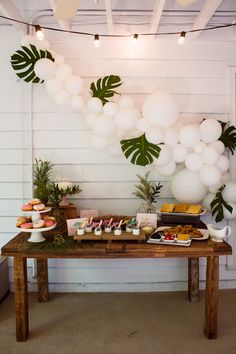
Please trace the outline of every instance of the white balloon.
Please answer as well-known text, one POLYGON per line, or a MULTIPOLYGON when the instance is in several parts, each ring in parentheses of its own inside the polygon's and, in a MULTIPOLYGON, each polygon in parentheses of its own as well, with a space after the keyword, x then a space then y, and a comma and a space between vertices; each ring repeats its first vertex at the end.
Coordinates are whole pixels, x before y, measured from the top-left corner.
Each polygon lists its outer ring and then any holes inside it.
POLYGON ((136 126, 137 129, 141 132, 146 132, 150 126, 149 122, 147 122, 149 121, 143 118, 142 118, 138 120, 136 126))
POLYGON ((207 147, 203 150, 202 151, 201 155, 202 155, 203 162, 210 165, 212 164, 214 165, 218 159, 219 157, 219 155, 215 148, 214 148, 210 146, 205 146, 207 147))
POLYGON ((217 159, 216 165, 221 172, 225 172, 228 171, 230 163, 229 164, 229 160, 226 156, 222 155, 221 155, 218 160, 217 159))
POLYGON ((46 39, 38 40, 36 38, 36 46, 38 49, 45 50, 49 50, 50 48, 50 44, 46 39))
POLYGON ((185 165, 187 169, 193 172, 196 172, 200 170, 203 164, 203 162, 201 154, 193 152, 193 153, 188 154, 185 159, 185 165))
POLYGON ((80 93, 82 93, 81 92, 83 88, 83 80, 78 76, 73 75, 69 77, 66 82, 65 85, 66 90, 72 95, 76 95, 80 93))
POLYGON ((131 131, 126 131, 125 136, 124 134, 124 139, 131 139, 141 137, 139 136, 143 135, 140 131, 134 128, 135 129, 129 130, 131 131))
POLYGON ((89 99, 87 103, 87 107, 89 112, 92 113, 100 113, 102 111, 103 107, 102 102, 99 98, 95 97, 93 97, 89 99))
POLYGON ((86 113, 85 117, 86 123, 87 123, 89 127, 94 127, 92 126, 96 123, 95 122, 98 118, 99 117, 98 114, 94 113, 86 113))
POLYGON ((29 44, 36 45, 37 41, 37 40, 34 36, 30 35, 27 35, 23 36, 23 37, 21 41, 21 45, 24 46, 29 46, 29 44))
POLYGON ((39 78, 43 80, 47 80, 53 77, 55 73, 55 69, 56 67, 53 61, 47 58, 44 58, 40 59, 35 63, 34 68, 35 73, 39 78))
POLYGON ((233 220, 236 219, 236 204, 232 203, 228 203, 233 209, 231 214, 224 206, 223 208, 224 218, 229 220, 233 220))
POLYGON ((226 183, 230 182, 230 180, 231 178, 229 173, 227 172, 226 172, 222 174, 222 176, 221 180, 222 184, 226 184, 226 183))
POLYGON ((134 106, 134 102, 132 98, 128 96, 121 96, 121 97, 118 102, 119 108, 133 108, 134 106))
POLYGON ((107 146, 107 139, 103 137, 93 134, 90 139, 90 143, 93 148, 97 150, 102 150, 106 148, 107 146))
POLYGON ((194 146, 193 151, 197 153, 201 153, 205 148, 207 145, 207 144, 201 141, 196 145, 194 146))
POLYGON ((179 134, 177 130, 175 130, 172 126, 171 128, 167 128, 164 132, 164 143, 168 145, 173 146, 177 144, 179 139, 179 134))
POLYGON ((199 176, 202 183, 207 186, 211 186, 216 184, 220 182, 221 178, 221 173, 217 167, 213 165, 205 165, 200 169, 199 174, 199 176))
POLYGON ((108 102, 103 106, 103 110, 104 114, 106 114, 110 116, 115 116, 118 110, 118 107, 116 103, 114 102, 108 102))
POLYGON ((56 54, 55 57, 55 64, 58 65, 65 63, 64 62, 64 57, 60 54, 56 54))
POLYGON ((180 131, 179 135, 179 139, 182 144, 187 147, 195 147, 200 141, 200 131, 198 127, 194 125, 186 125, 188 126, 184 126, 180 131))
POLYGON ((207 192, 207 188, 201 182, 197 173, 192 172, 186 169, 181 170, 175 174, 171 182, 171 190, 172 194, 176 200, 182 203, 196 204, 201 202, 201 201, 205 196, 207 192))
POLYGON ((93 129, 94 133, 100 136, 104 137, 108 137, 112 135, 115 131, 116 126, 114 121, 111 117, 104 114, 103 115, 99 115, 95 122, 93 126, 93 129))
POLYGON ((58 91, 54 94, 53 98, 55 103, 59 105, 64 105, 68 103, 71 97, 67 91, 63 89, 58 91))
POLYGON ((153 93, 146 98, 144 102, 142 110, 144 118, 148 119, 153 125, 158 125, 162 127, 169 127, 173 125, 176 121, 179 113, 177 105, 172 95, 166 92, 162 91, 158 91, 153 93))
POLYGON ((63 82, 57 78, 55 77, 54 77, 50 78, 50 79, 46 81, 45 87, 47 91, 51 94, 53 94, 62 89, 63 85, 63 82))
POLYGON ((162 145, 160 146, 161 150, 158 158, 154 160, 155 165, 159 166, 163 166, 168 164, 171 161, 172 157, 172 150, 168 146, 162 145))
POLYGON ((221 124, 216 120, 211 118, 203 121, 200 125, 201 138, 203 142, 210 143, 217 140, 218 140, 222 133, 222 129, 221 124))
POLYGON ((149 127, 145 134, 146 138, 149 142, 154 144, 158 144, 163 142, 163 132, 161 128, 154 126, 150 126, 152 127, 149 127))
POLYGON ((202 206, 209 212, 211 212, 211 207, 210 205, 213 200, 215 196, 215 194, 213 193, 208 193, 202 201, 202 206))
POLYGON ((83 97, 79 95, 76 95, 71 97, 71 104, 73 108, 77 111, 80 111, 81 112, 84 107, 85 104, 84 101, 83 97))
POLYGON ((120 143, 115 144, 117 145, 112 146, 107 149, 108 153, 113 157, 121 157, 123 154, 120 144, 120 143))
POLYGON ((236 203, 236 183, 230 182, 226 184, 225 187, 222 192, 222 195, 226 202, 231 203, 236 203))
POLYGON ((222 186, 222 182, 220 180, 220 182, 214 185, 208 187, 209 192, 216 193, 221 186, 222 186))
POLYGON ((63 81, 68 79, 72 74, 72 70, 70 66, 68 64, 62 63, 63 64, 59 64, 56 69, 56 75, 60 80, 64 80, 63 81))
POLYGON ((188 149, 184 146, 181 144, 176 144, 173 148, 173 159, 176 163, 180 163, 183 162, 188 154, 188 149))
POLYGON ((219 154, 221 155, 224 151, 225 149, 224 143, 222 141, 218 140, 212 142, 208 145, 214 148, 218 153, 219 154))
POLYGON ((137 120, 140 118, 140 114, 138 110, 131 108, 123 108, 119 110, 115 116, 115 120, 118 127, 119 128, 124 130, 127 131, 132 129, 135 128, 137 120))
POLYGON ((175 173, 176 168, 176 164, 175 162, 171 160, 168 164, 161 166, 157 166, 156 170, 158 174, 159 174, 163 176, 169 176, 173 175, 174 171, 175 173))

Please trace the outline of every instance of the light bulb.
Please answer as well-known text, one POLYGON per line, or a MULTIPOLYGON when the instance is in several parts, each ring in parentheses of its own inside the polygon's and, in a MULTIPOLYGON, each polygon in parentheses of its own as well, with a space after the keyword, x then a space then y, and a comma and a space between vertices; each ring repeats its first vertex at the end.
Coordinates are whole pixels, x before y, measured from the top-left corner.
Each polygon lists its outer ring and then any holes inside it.
POLYGON ((138 39, 138 35, 136 32, 133 36, 133 42, 136 43, 138 39))
POLYGON ((43 40, 44 38, 44 34, 42 30, 40 25, 35 25, 36 36, 38 40, 43 40))
POLYGON ((94 39, 94 45, 95 47, 99 47, 100 45, 99 35, 97 34, 95 34, 94 39))
POLYGON ((178 43, 179 45, 183 45, 185 41, 186 32, 182 31, 179 38, 178 39, 178 43))

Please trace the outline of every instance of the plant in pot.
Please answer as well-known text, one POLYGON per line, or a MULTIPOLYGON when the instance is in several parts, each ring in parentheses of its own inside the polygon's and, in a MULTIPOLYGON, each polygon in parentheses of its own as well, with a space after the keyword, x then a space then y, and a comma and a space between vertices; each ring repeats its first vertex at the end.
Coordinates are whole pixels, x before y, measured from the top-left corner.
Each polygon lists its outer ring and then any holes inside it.
POLYGON ((136 190, 132 193, 137 197, 144 201, 143 202, 140 206, 137 211, 139 213, 156 213, 156 208, 155 203, 157 202, 157 198, 159 197, 161 189, 163 186, 159 183, 157 184, 148 180, 150 172, 151 171, 147 171, 144 176, 138 175, 137 176, 139 179, 139 184, 135 186, 136 190))
POLYGON ((49 197, 49 188, 48 188, 50 181, 50 176, 53 170, 54 164, 49 161, 44 161, 40 159, 35 158, 35 162, 33 166, 33 174, 34 192, 34 196, 35 198, 39 198, 45 205, 47 205, 49 197))

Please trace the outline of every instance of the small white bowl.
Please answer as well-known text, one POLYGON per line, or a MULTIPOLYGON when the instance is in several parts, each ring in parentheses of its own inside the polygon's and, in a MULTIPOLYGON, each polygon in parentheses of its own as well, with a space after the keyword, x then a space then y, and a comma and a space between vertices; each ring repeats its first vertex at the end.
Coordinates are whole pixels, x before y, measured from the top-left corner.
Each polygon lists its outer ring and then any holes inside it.
POLYGON ((85 231, 84 228, 78 228, 77 231, 77 235, 84 235, 85 231))
POLYGON ((97 237, 98 236, 102 235, 102 229, 100 228, 95 228, 94 233, 97 237))
POLYGON ((106 233, 111 233, 112 232, 112 228, 109 226, 110 227, 106 226, 104 230, 106 233))
POLYGON ((118 229, 114 229, 114 235, 119 236, 122 234, 122 231, 119 227, 118 229))
POLYGON ((132 230, 132 234, 136 236, 140 235, 140 228, 133 228, 132 230))

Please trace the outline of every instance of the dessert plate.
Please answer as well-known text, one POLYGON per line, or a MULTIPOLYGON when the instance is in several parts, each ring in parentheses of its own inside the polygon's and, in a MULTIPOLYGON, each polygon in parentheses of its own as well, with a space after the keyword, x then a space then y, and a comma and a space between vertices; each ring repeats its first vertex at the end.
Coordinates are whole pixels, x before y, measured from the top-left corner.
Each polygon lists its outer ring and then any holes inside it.
MULTIPOLYGON (((199 230, 203 236, 204 237, 198 238, 191 238, 191 240, 202 241, 208 239, 209 235, 209 231, 206 229, 201 229, 197 228, 198 232, 199 230)), ((171 228, 172 226, 171 227, 165 226, 162 226, 158 227, 155 231, 155 232, 162 231, 165 229, 171 228)))

